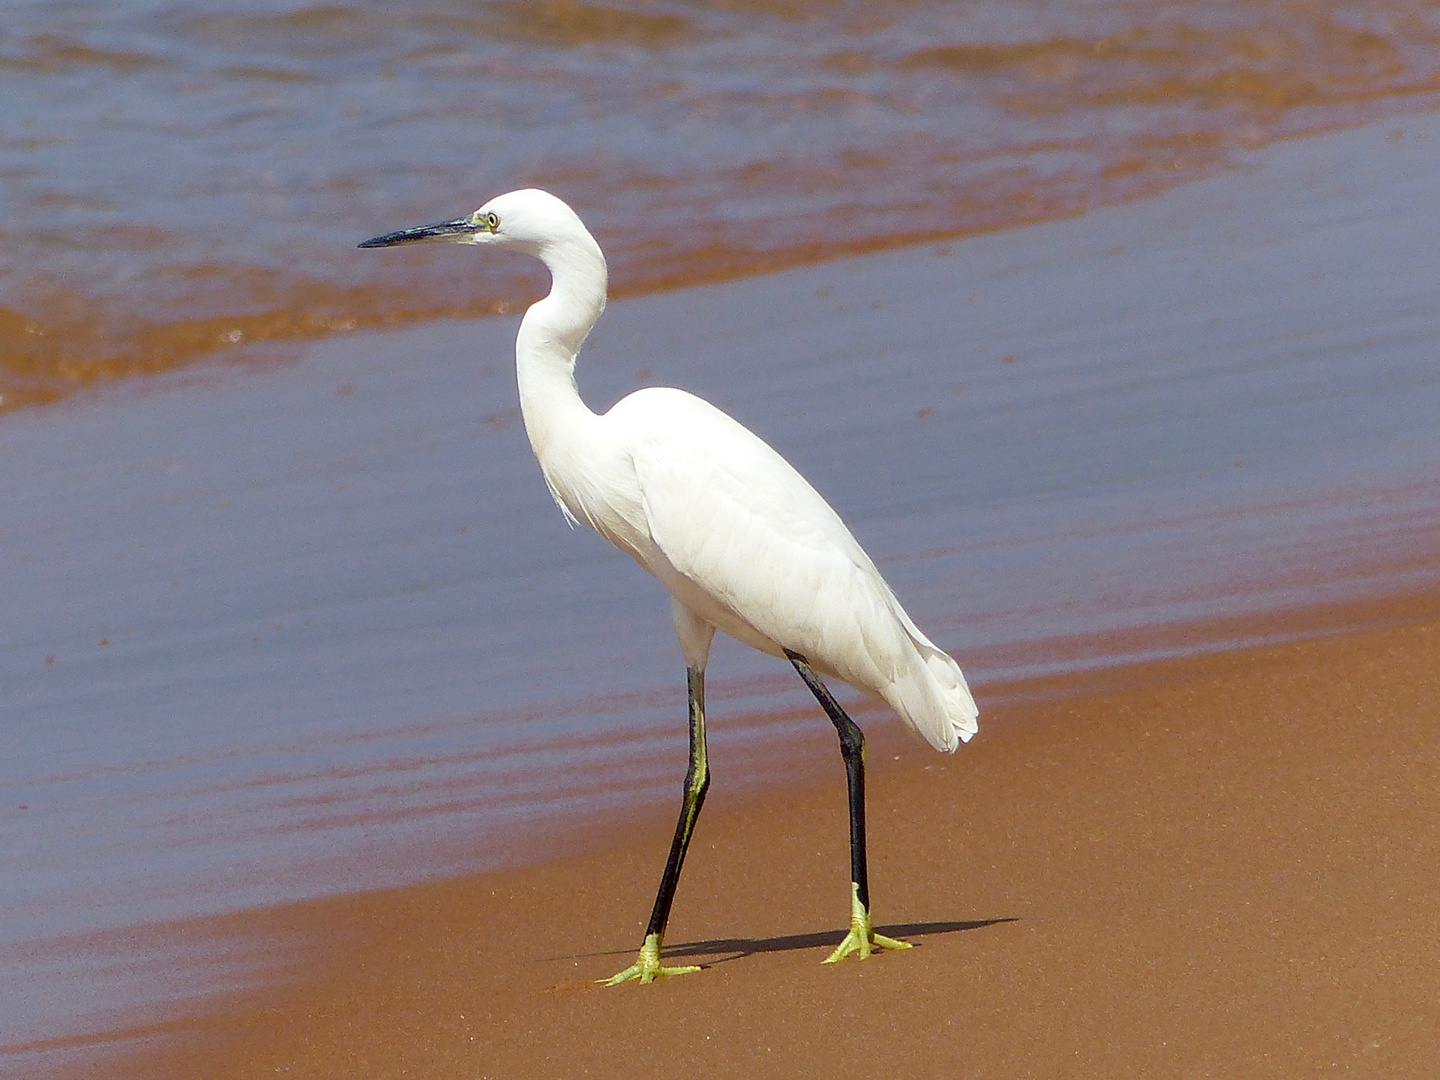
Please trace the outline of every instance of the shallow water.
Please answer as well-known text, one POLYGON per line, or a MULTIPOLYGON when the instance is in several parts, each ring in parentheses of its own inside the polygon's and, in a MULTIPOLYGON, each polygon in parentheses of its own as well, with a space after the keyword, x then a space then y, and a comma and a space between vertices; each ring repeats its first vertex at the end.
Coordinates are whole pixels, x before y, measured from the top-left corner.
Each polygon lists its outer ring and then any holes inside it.
MULTIPOLYGON (((1426 119, 1259 153, 1277 137, 1432 107, 1439 88, 1434 8, 1422 3, 987 3, 577 2, 20 0, 0 28, 0 510, 0 866, 0 1044, 86 1029, 124 1003, 166 998, 173 965, 137 962, 124 933, 133 924, 514 859, 518 830, 671 798, 682 756, 681 686, 663 596, 624 559, 558 524, 519 430, 509 355, 514 319, 447 323, 442 317, 517 310, 541 285, 530 262, 424 250, 355 253, 363 236, 460 213, 503 188, 541 183, 580 206, 611 258, 615 303, 585 354, 582 387, 600 405, 645 382, 676 382, 727 406, 801 465, 851 522, 921 623, 982 681, 1118 659, 1095 634, 1426 584, 1435 528, 1434 125, 1426 119), (1230 168, 1229 179, 1061 225, 683 292, 676 286, 1090 210, 1230 168), (23 408, 100 387, 58 409, 23 408), (120 927, 119 938, 58 938, 120 927)), ((806 698, 783 669, 722 646, 714 664, 717 763, 752 742, 779 749, 814 728, 806 698)), ((794 768, 779 750, 743 759, 761 784, 794 768)))
MULTIPOLYGON (((595 537, 566 529, 544 490, 518 421, 511 358, 514 317, 336 338, 261 370, 215 367, 47 410, 19 410, 0 425, 4 619, 0 669, 7 702, 0 734, 0 993, 8 1045, 114 1020, 114 1005, 166 994, 152 969, 118 961, 75 975, 84 933, 526 858, 513 838, 671 798, 683 768, 683 681, 661 589, 595 537)), ((1440 518, 1440 315, 1435 304, 1433 178, 1440 163, 1440 120, 1426 118, 1280 145, 1246 160, 1245 171, 1074 220, 613 303, 581 358, 581 391, 600 408, 639 384, 672 383, 704 394, 764 435, 831 497, 916 618, 979 684, 983 726, 996 720, 984 687, 999 678, 1124 659, 1095 648, 1048 655, 1034 643, 1435 584, 1440 518)), ((727 775, 729 787, 833 764, 784 761, 782 748, 822 724, 796 680, 768 659, 721 643, 712 665, 715 763, 756 762, 756 776, 727 775)), ((483 258, 453 248, 448 272, 460 277, 483 258)))
POLYGON ((537 278, 519 262, 454 274, 428 251, 386 261, 353 256, 352 242, 394 228, 459 215, 497 192, 530 183, 552 188, 579 207, 610 253, 616 286, 624 293, 1071 213, 1217 171, 1274 137, 1432 106, 1440 89, 1440 31, 1433 6, 1419 0, 1136 4, 1125 0, 978 3, 745 0, 418 0, 345 0, 317 5, 276 0, 16 0, 0 30, 0 409, 55 398, 79 387, 244 352, 251 343, 314 340, 364 327, 494 311, 537 278))

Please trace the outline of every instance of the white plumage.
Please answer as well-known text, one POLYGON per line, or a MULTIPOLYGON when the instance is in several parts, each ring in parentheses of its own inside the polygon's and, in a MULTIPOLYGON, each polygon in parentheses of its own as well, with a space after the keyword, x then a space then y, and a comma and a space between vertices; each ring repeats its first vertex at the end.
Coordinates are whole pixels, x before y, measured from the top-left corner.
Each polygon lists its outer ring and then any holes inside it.
POLYGON ((805 656, 816 670, 878 695, 938 750, 950 751, 976 732, 976 708, 955 662, 940 651, 914 626, 872 563, 835 512, 779 454, 737 422, 702 400, 678 390, 649 388, 628 396, 601 418, 600 430, 611 437, 611 452, 628 462, 635 478, 624 485, 639 496, 634 510, 644 541, 632 549, 620 536, 613 539, 667 586, 673 597, 694 615, 748 645, 779 657, 785 648, 805 656))
MULTIPOLYGON (((565 512, 589 524, 651 572, 692 615, 753 647, 779 657, 786 648, 806 656, 816 669, 882 698, 938 750, 952 751, 976 732, 977 710, 957 664, 916 628, 845 524, 805 479, 764 441, 704 400, 674 388, 648 388, 633 392, 599 417, 582 404, 572 374, 580 345, 603 309, 606 280, 604 255, 572 209, 548 193, 528 189, 500 196, 476 213, 497 215, 500 229, 476 234, 475 243, 508 243, 541 257, 553 275, 552 293, 527 312, 517 342, 517 364, 524 423, 550 489, 565 512)), ((703 668, 704 655, 685 658, 703 668)))
MULTIPOLYGON (((607 270, 602 252, 573 209, 547 192, 526 189, 497 197, 467 218, 378 237, 362 247, 437 240, 515 248, 539 257, 552 272, 552 291, 527 311, 517 338, 517 372, 524 425, 550 491, 568 517, 588 524, 658 578, 671 594, 677 635, 692 679, 692 776, 698 759, 703 781, 683 811, 676 842, 682 858, 704 791, 703 700, 696 701, 694 678, 703 674, 716 628, 761 651, 790 659, 881 698, 937 750, 951 751, 976 733, 977 709, 958 665, 915 626, 845 524, 805 479, 765 442, 714 406, 677 388, 648 388, 632 393, 599 416, 582 403, 574 382, 575 356, 605 305, 607 270), (697 708, 701 719, 698 751, 693 723, 697 708)), ((868 927, 868 889, 863 878, 863 777, 860 781, 860 849, 855 888, 865 907, 863 956, 878 937, 868 927)), ((675 972, 658 966, 659 941, 669 903, 664 883, 646 948, 655 940, 650 976, 675 972)), ((621 974, 650 981, 643 969, 621 974)), ((845 724, 831 713, 845 745, 845 724)), ((847 767, 861 754, 847 748, 847 767)), ((852 775, 852 822, 857 798, 852 775)))

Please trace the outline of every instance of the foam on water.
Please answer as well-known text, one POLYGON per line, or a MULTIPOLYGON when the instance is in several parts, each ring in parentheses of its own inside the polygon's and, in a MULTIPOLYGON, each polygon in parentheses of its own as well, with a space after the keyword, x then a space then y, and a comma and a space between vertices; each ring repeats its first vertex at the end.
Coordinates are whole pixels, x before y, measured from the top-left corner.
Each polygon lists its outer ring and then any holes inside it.
POLYGON ((15 0, 0 36, 0 410, 139 375, 247 353, 253 343, 301 343, 369 327, 491 312, 535 278, 517 262, 458 275, 423 250, 389 262, 355 259, 343 241, 464 213, 503 189, 550 187, 579 207, 611 255, 612 281, 625 294, 1074 213, 1210 174, 1276 138, 1435 105, 1440 33, 1424 0, 1134 4, 1130 0, 789 2, 396 0, 15 0))

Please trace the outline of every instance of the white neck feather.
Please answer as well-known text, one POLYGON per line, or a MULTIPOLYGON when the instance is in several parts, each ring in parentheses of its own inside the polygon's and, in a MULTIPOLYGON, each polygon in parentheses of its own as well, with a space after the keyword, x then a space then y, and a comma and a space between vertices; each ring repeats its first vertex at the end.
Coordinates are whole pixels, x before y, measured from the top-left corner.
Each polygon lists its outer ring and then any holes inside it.
POLYGON ((577 221, 578 231, 547 242, 533 251, 546 265, 552 276, 552 288, 547 296, 529 308, 523 320, 516 342, 517 376, 522 414, 531 445, 549 481, 552 463, 565 445, 582 436, 596 417, 581 400, 573 376, 578 351, 605 306, 608 276, 604 257, 597 243, 577 221))

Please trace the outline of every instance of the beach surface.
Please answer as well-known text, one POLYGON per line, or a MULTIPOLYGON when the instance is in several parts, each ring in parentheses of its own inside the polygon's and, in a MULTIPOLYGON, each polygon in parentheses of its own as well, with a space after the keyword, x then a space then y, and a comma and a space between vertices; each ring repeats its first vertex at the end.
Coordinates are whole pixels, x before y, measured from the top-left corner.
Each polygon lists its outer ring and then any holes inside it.
POLYGON ((1433 197, 1440 118, 1426 116, 1272 146, 1246 171, 1064 221, 613 303, 586 348, 581 387, 597 408, 655 382, 693 388, 763 434, 832 500, 925 631, 961 660, 982 708, 981 737, 952 760, 918 750, 874 707, 854 713, 871 738, 872 875, 877 918, 920 949, 820 970, 847 914, 843 780, 832 732, 789 669, 720 641, 709 679, 714 781, 668 939, 711 970, 658 987, 589 992, 592 980, 629 964, 660 873, 684 765, 684 693, 663 591, 595 537, 569 531, 540 483, 514 404, 511 316, 335 338, 264 368, 211 368, 8 417, 0 429, 5 720, 0 740, 0 1075, 245 1075, 242 1069, 448 1075, 447 1054, 475 1075, 549 1075, 704 1065, 703 1052, 792 1073, 841 1056, 882 1076, 901 1049, 944 1074, 1255 1072, 1374 1062, 1385 1076, 1425 1059, 1433 932, 1428 899, 1434 640, 1440 582, 1440 404, 1433 197))
POLYGON ((822 967, 846 917, 845 809, 840 759, 824 784, 738 799, 726 790, 731 760, 715 759, 712 802, 700 822, 668 935, 667 956, 705 970, 645 987, 593 985, 632 960, 668 841, 668 821, 642 821, 590 856, 190 923, 185 933, 268 942, 288 955, 289 977, 265 989, 224 999, 190 1020, 129 1032, 146 1040, 106 1071, 111 1077, 167 1077, 964 1076, 1430 1076, 1440 1059, 1440 896, 1433 885, 1440 848, 1440 596, 1390 603, 1390 626, 1286 644, 1149 664, 1027 687, 1033 701, 992 709, 981 738, 952 758, 881 738, 870 745, 872 886, 878 925, 916 948, 822 967))
POLYGON ((1440 35, 1425 4, 982 3, 490 3, 472 20, 447 0, 347 0, 301 7, 269 0, 29 0, 0 40, 0 222, 0 1077, 244 1074, 507 1075, 673 1070, 965 1075, 1298 1074, 1355 1066, 1432 1075, 1427 898, 1427 628, 1440 598, 1440 216, 1440 35), (832 732, 789 667, 722 639, 707 675, 715 781, 669 939, 710 969, 655 988, 590 989, 632 957, 662 862, 685 758, 684 681, 663 589, 596 536, 566 526, 540 480, 516 404, 512 347, 520 313, 545 287, 538 263, 441 247, 360 253, 364 236, 465 212, 503 189, 550 188, 578 209, 608 254, 612 302, 581 357, 580 391, 600 411, 640 386, 679 386, 711 400, 772 444, 835 506, 925 633, 962 663, 983 711, 980 740, 946 761, 904 742, 896 719, 836 688, 870 737, 876 915, 919 949, 821 970, 846 914, 842 781, 832 732))

